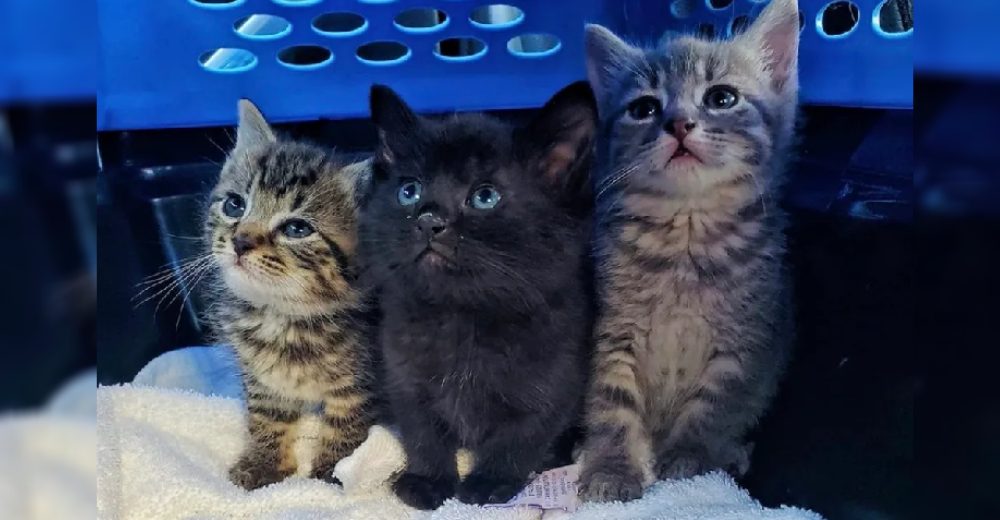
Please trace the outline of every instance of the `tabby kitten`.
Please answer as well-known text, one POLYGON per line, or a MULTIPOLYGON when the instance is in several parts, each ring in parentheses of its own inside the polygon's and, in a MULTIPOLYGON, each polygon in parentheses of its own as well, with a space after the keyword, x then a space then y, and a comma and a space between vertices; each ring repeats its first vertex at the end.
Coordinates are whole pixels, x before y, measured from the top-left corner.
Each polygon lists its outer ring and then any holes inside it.
POLYGON ((223 167, 218 184, 212 192, 206 230, 220 281, 213 296, 212 320, 225 341, 232 345, 240 362, 249 413, 249 444, 229 474, 233 482, 249 490, 273 483, 309 466, 311 477, 328 478, 336 462, 352 452, 363 441, 374 418, 372 391, 373 359, 363 317, 364 299, 355 282, 354 253, 357 245, 355 191, 365 169, 361 166, 344 166, 322 148, 277 138, 258 110, 246 99, 239 103, 240 118, 236 144, 223 167), (295 446, 303 413, 321 408, 323 418, 318 451, 313 460, 297 460, 295 446))
POLYGON ((581 493, 585 499, 600 501, 635 499, 654 478, 683 478, 720 468, 738 476, 748 470, 750 450, 744 436, 770 402, 788 354, 791 336, 789 285, 783 265, 785 214, 774 204, 793 136, 797 99, 797 56, 799 25, 795 0, 772 0, 749 30, 727 42, 680 36, 648 51, 630 46, 599 25, 587 27, 588 76, 597 94, 602 129, 596 148, 598 199, 595 248, 600 305, 592 379, 588 396, 581 493))
POLYGON ((418 117, 387 87, 372 88, 371 113, 381 141, 373 161, 373 190, 361 213, 362 258, 366 277, 379 287, 382 316, 380 339, 385 364, 388 397, 401 431, 408 466, 393 485, 398 498, 415 508, 434 509, 454 494, 465 503, 500 503, 509 500, 543 464, 557 437, 580 418, 591 327, 586 263, 590 213, 589 163, 597 112, 592 92, 582 81, 559 92, 527 127, 516 128, 484 115, 466 114, 435 121, 418 117), (458 448, 468 448, 476 459, 470 474, 459 484, 455 455, 458 448))

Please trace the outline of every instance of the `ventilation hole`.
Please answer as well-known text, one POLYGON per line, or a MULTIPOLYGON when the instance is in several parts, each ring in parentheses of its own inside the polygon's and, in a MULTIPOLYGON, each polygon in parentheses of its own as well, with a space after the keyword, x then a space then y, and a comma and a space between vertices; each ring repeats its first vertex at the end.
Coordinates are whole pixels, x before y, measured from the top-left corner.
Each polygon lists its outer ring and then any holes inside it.
POLYGON ((736 17, 730 22, 728 30, 730 36, 741 34, 746 31, 749 26, 750 22, 749 17, 745 15, 741 15, 736 17))
POLYGON ((294 7, 301 7, 314 5, 319 3, 323 0, 272 0, 277 4, 285 6, 294 7))
POLYGON ((292 29, 291 24, 284 18, 277 16, 265 14, 252 14, 236 21, 234 25, 234 29, 239 35, 249 39, 262 40, 278 39, 290 33, 292 29))
POLYGON ((367 20, 362 16, 358 14, 349 12, 330 12, 318 16, 313 20, 312 25, 313 29, 317 32, 324 35, 339 37, 344 37, 356 35, 365 31, 368 26, 367 20))
POLYGON ((670 10, 672 15, 676 18, 682 19, 690 16, 695 11, 697 0, 675 0, 671 3, 670 10))
POLYGON ((283 49, 278 53, 277 58, 280 63, 290 68, 301 70, 313 70, 327 65, 333 61, 334 57, 331 51, 324 47, 316 45, 297 45, 283 49))
POLYGON ((514 26, 522 22, 524 18, 524 12, 517 7, 503 4, 483 5, 473 10, 470 16, 470 22, 475 26, 484 29, 501 29, 514 26))
POLYGON ((485 55, 487 51, 487 46, 485 42, 476 38, 468 37, 456 37, 444 39, 440 41, 436 44, 434 53, 438 57, 446 61, 452 61, 457 62, 470 61, 478 59, 485 55))
POLYGON ((405 45, 399 42, 393 41, 376 41, 362 45, 357 49, 356 54, 357 58, 363 63, 370 65, 394 65, 406 61, 411 55, 410 49, 405 45))
POLYGON ((561 47, 561 41, 554 35, 542 33, 520 35, 513 38, 508 41, 507 46, 508 50, 516 56, 523 57, 543 57, 551 55, 557 52, 561 47))
POLYGON ((849 34, 857 26, 859 19, 859 9, 857 5, 848 1, 837 1, 830 4, 818 15, 817 22, 820 33, 827 36, 838 37, 843 37, 849 34))
POLYGON ((716 36, 716 29, 714 25, 710 23, 703 23, 698 26, 696 31, 696 35, 701 38, 706 39, 714 39, 716 36))
POLYGON ((203 52, 199 58, 199 62, 203 68, 213 72, 226 73, 236 73, 248 71, 256 66, 258 62, 257 56, 245 49, 233 48, 220 48, 203 52))
POLYGON ((877 31, 887 35, 896 36, 905 34, 913 29, 913 5, 912 0, 885 0, 876 10, 874 15, 873 22, 877 31))
POLYGON ((707 5, 712 9, 716 10, 720 10, 725 9, 729 7, 733 4, 733 0, 707 0, 707 5))
POLYGON ((425 8, 408 9, 400 13, 395 17, 394 22, 397 28, 405 32, 412 33, 425 33, 434 32, 443 29, 448 25, 449 19, 445 12, 437 9, 425 8))
POLYGON ((227 9, 235 7, 245 3, 245 0, 189 0, 190 3, 198 7, 208 9, 227 9))

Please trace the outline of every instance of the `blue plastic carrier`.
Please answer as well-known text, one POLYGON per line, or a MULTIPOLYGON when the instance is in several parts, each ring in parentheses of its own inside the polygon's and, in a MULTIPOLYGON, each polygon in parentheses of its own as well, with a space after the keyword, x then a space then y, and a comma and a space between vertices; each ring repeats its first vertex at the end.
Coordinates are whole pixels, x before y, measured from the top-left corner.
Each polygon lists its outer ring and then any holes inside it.
POLYGON ((0 104, 94 101, 97 88, 97 46, 96 13, 93 3, 84 1, 48 0, 0 0, 0 104))
MULTIPOLYGON (((599 22, 638 42, 654 42, 667 30, 694 31, 711 24, 717 36, 726 36, 733 25, 752 20, 766 2, 751 0, 499 0, 272 0, 98 0, 102 63, 99 91, 98 127, 103 130, 137 129, 234 124, 236 99, 244 97, 254 100, 272 121, 286 121, 367 116, 367 92, 372 83, 388 83, 419 111, 434 112, 537 107, 564 85, 584 77, 583 25, 587 22, 599 22)), ((800 60, 803 102, 855 106, 911 107, 912 103, 912 31, 891 35, 879 31, 876 15, 883 0, 853 0, 860 18, 849 32, 835 37, 822 34, 820 24, 829 1, 799 0, 804 22, 800 60)))

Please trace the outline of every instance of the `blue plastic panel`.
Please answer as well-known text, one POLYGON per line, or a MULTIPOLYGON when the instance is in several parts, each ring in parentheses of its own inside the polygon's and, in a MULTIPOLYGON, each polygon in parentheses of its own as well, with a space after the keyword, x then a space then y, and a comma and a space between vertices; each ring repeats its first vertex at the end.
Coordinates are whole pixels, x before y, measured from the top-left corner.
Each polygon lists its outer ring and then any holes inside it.
MULTIPOLYGON (((710 9, 710 0, 497 0, 518 7, 522 15, 488 28, 469 20, 472 13, 490 0, 268 0, 206 0, 98 0, 103 64, 99 93, 98 128, 108 130, 233 124, 236 98, 250 97, 275 121, 360 117, 367 115, 367 91, 372 83, 389 83, 419 110, 427 112, 537 107, 559 88, 584 76, 582 34, 584 22, 598 21, 639 42, 656 42, 666 30, 693 31, 706 22, 715 26, 717 36, 725 36, 733 19, 758 14, 767 0, 732 0, 724 9, 710 9), (388 63, 365 63, 356 55, 360 47, 384 40, 407 46, 399 59, 388 63), (410 29, 399 25, 398 15, 416 8, 436 8, 447 14, 447 21, 435 27, 410 29), (332 12, 350 12, 358 15, 350 31, 336 36, 320 33, 312 25, 319 15, 332 12), (529 57, 518 55, 515 37, 525 34, 548 34, 559 43, 552 50, 529 57), (436 44, 443 39, 473 37, 485 46, 469 47, 471 56, 456 57, 435 55, 436 44), (278 62, 283 49, 302 45, 321 46, 305 52, 314 58, 310 64, 291 67, 278 62), (237 33, 234 24, 256 14, 281 18, 253 18, 254 38, 237 33), (226 66, 220 73, 207 70, 198 60, 205 55, 226 66), (219 48, 240 49, 226 53, 205 54, 219 48)), ((821 34, 819 21, 830 0, 799 0, 804 21, 800 59, 802 100, 814 104, 911 108, 912 104, 912 31, 890 36, 878 30, 875 15, 883 0, 854 0, 860 17, 852 31, 837 38, 821 34)))
POLYGON ((96 91, 97 78, 96 9, 93 3, 84 1, 52 0, 0 0, 0 103, 17 103, 93 101, 96 91))
POLYGON ((542 1, 501 0, 495 3, 514 4, 523 11, 523 17, 494 28, 481 28, 469 21, 472 11, 490 1, 370 0, 237 0, 231 4, 195 5, 195 0, 98 0, 103 59, 98 111, 98 127, 103 130, 233 124, 235 117, 235 101, 242 96, 254 100, 268 117, 276 121, 367 116, 367 94, 371 83, 388 83, 416 108, 424 112, 537 107, 561 87, 585 76, 581 30, 585 21, 595 19, 601 3, 597 0, 583 0, 561 3, 542 1), (367 25, 351 34, 335 37, 318 33, 311 25, 317 16, 330 12, 352 12, 363 16, 367 25), (291 31, 278 31, 268 37, 249 39, 236 33, 234 23, 254 13, 280 16, 291 24, 291 31), (379 40, 404 43, 411 53, 398 63, 373 65, 361 62, 355 54, 360 46, 379 40), (209 72, 198 62, 203 53, 221 47, 247 50, 257 57, 229 72, 209 72), (447 24, 430 29, 404 31, 393 22, 399 14, 412 8, 437 7, 448 15, 447 24), (535 33, 553 34, 561 43, 556 51, 533 57, 521 57, 508 50, 508 41, 520 35, 535 33), (321 45, 334 55, 325 63, 293 69, 278 62, 278 53, 295 45, 321 45), (486 44, 485 52, 466 59, 441 59, 434 52, 438 40, 471 36, 486 44))
MULTIPOLYGON (((821 32, 820 22, 824 9, 835 2, 831 0, 798 0, 803 22, 799 56, 801 98, 804 103, 827 105, 912 108, 913 31, 890 35, 878 30, 875 15, 884 0, 853 0, 859 12, 857 23, 850 32, 834 38, 821 32)), ((728 36, 732 20, 747 15, 751 21, 764 7, 766 0, 732 0, 727 7, 718 10, 710 8, 710 0, 625 0, 607 4, 603 16, 613 28, 639 42, 656 42, 666 30, 694 32, 703 24, 712 24, 718 37, 728 36)))

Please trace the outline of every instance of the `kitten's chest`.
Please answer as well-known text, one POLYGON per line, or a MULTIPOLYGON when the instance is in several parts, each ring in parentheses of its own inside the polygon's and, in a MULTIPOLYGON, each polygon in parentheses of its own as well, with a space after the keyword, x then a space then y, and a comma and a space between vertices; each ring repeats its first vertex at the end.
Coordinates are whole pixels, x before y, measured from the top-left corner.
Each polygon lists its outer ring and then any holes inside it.
POLYGON ((314 328, 297 326, 292 320, 276 319, 266 319, 255 322, 244 320, 231 324, 230 337, 243 367, 257 383, 263 386, 272 393, 288 398, 313 402, 320 401, 330 389, 332 374, 331 368, 343 364, 347 360, 337 359, 336 350, 329 347, 329 338, 336 336, 322 327, 314 328))

